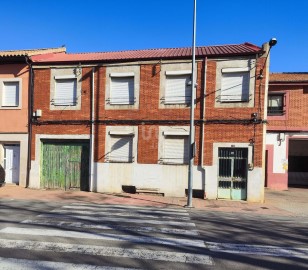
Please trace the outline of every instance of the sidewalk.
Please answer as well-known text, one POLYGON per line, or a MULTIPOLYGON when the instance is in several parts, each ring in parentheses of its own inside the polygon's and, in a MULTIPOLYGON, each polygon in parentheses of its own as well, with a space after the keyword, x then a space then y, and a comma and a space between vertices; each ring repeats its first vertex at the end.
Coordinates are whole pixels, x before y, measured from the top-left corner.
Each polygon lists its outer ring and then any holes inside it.
MULTIPOLYGON (((166 197, 151 195, 122 193, 120 194, 109 194, 75 191, 47 190, 28 189, 17 186, 5 186, 0 188, 0 199, 5 200, 40 200, 44 201, 85 202, 103 204, 118 204, 142 206, 167 207, 184 207, 187 201, 187 198, 166 197)), ((293 217, 297 216, 308 217, 308 189, 297 189, 293 188, 288 191, 276 191, 266 190, 265 195, 265 203, 248 203, 244 201, 212 200, 206 200, 194 198, 193 203, 194 208, 198 210, 213 211, 219 211, 233 213, 237 212, 285 216, 293 217)))

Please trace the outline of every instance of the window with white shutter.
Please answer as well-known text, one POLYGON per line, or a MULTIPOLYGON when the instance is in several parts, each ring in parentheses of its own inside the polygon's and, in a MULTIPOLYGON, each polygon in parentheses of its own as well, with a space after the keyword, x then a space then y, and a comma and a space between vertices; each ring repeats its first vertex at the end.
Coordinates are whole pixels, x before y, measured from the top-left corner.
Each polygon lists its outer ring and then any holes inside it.
POLYGON ((165 104, 186 104, 190 103, 191 99, 191 87, 190 83, 191 79, 191 75, 189 74, 180 74, 178 75, 166 75, 166 79, 165 100, 165 104))
POLYGON ((19 94, 20 96, 19 89, 19 82, 15 81, 6 81, 8 82, 3 82, 2 104, 3 107, 7 106, 8 107, 18 107, 19 105, 19 94))
POLYGON ((221 90, 220 101, 223 102, 245 102, 249 101, 249 84, 250 74, 247 70, 243 72, 224 72, 222 73, 221 82, 221 90))
POLYGON ((110 100, 110 104, 115 105, 130 105, 134 104, 135 99, 134 94, 134 76, 117 77, 111 76, 110 100))
POLYGON ((110 135, 110 150, 108 156, 108 161, 111 162, 124 162, 126 163, 133 162, 133 135, 110 135))
POLYGON ((188 145, 188 138, 190 138, 186 135, 165 135, 164 137, 163 152, 163 160, 162 158, 163 163, 172 164, 187 164, 189 160, 188 145))
POLYGON ((58 79, 60 78, 55 78, 56 87, 55 88, 55 95, 53 101, 53 105, 60 106, 75 106, 77 103, 77 78, 64 78, 58 79))

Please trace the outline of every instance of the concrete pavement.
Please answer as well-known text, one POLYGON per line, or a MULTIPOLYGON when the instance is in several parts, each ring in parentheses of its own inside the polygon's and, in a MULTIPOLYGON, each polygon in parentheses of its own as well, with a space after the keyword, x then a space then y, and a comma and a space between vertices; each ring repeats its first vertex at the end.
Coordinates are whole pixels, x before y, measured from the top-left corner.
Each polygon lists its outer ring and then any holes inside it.
MULTIPOLYGON (((4 186, 0 188, 0 199, 9 200, 32 200, 78 202, 85 202, 103 204, 113 204, 132 205, 143 206, 166 207, 183 207, 186 203, 186 198, 168 197, 164 197, 155 195, 139 194, 130 194, 126 193, 116 194, 97 193, 77 191, 45 190, 40 190, 18 187, 20 186, 4 186)), ((308 217, 308 189, 298 188, 291 188, 287 191, 274 191, 265 189, 265 203, 250 203, 243 201, 215 200, 206 200, 194 198, 193 203, 194 208, 207 211, 219 211, 233 213, 239 212, 272 215, 287 216, 294 217, 298 216, 303 217, 308 217)))

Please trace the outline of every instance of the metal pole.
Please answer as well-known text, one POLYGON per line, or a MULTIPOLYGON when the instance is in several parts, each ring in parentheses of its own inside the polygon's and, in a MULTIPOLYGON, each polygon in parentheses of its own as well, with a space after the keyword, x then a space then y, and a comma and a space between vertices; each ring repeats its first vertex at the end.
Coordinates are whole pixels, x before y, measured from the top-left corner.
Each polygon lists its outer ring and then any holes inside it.
POLYGON ((194 0, 193 22, 193 31, 192 52, 192 72, 191 93, 190 115, 190 125, 189 142, 190 140, 189 149, 189 158, 188 179, 188 190, 187 203, 186 207, 193 207, 192 202, 192 195, 193 175, 194 156, 195 154, 195 139, 194 120, 194 116, 195 94, 196 83, 195 77, 196 79, 195 70, 195 51, 196 37, 195 39, 196 33, 196 1, 198 0, 194 0))

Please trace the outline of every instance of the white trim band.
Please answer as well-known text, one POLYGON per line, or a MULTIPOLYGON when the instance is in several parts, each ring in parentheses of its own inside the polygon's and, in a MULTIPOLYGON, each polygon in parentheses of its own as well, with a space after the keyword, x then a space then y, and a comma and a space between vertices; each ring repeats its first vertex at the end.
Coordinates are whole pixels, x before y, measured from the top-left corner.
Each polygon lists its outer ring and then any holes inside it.
POLYGON ((189 131, 164 131, 163 134, 165 136, 189 136, 189 131))
POLYGON ((76 79, 78 78, 74 75, 60 75, 58 76, 54 76, 54 79, 76 79))
POLYGON ((135 73, 134 75, 134 72, 123 72, 117 73, 118 72, 114 73, 110 73, 109 76, 112 77, 134 77, 135 73))
POLYGON ((248 67, 244 67, 246 68, 224 68, 221 70, 223 74, 224 73, 230 73, 241 72, 245 72, 250 71, 250 68, 248 67))
POLYGON ((190 70, 177 70, 175 71, 166 71, 166 75, 183 75, 190 74, 193 72, 190 70))

